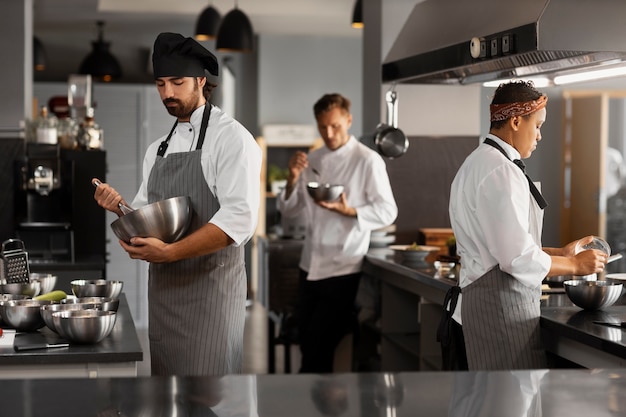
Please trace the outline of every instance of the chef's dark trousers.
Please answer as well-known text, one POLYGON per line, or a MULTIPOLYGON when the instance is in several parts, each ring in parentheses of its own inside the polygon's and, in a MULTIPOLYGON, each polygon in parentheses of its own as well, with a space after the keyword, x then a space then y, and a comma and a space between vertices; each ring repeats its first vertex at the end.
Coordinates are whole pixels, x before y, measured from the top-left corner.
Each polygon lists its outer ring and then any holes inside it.
POLYGON ((348 333, 355 319, 355 301, 360 279, 360 273, 334 277, 313 281, 307 281, 307 271, 300 270, 298 314, 298 324, 299 342, 302 358, 300 373, 331 373, 333 370, 334 352, 344 335, 348 333))

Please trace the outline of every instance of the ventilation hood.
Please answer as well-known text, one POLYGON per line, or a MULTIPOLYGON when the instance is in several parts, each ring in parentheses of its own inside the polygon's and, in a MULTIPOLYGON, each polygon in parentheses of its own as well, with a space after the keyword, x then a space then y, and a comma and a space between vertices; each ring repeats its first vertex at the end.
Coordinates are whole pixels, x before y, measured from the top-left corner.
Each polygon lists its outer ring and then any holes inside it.
POLYGON ((383 82, 430 84, 465 84, 542 75, 552 78, 560 74, 600 66, 610 66, 626 61, 626 0, 425 0, 416 4, 383 63, 382 70, 383 82))

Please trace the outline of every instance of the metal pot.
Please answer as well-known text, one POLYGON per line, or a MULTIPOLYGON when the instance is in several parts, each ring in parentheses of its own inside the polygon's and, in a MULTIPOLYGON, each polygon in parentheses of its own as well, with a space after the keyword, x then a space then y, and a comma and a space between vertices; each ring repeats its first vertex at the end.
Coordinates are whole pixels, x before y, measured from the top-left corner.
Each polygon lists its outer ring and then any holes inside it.
POLYGON ((375 143, 379 153, 384 156, 391 159, 402 156, 407 151, 409 144, 407 137, 401 130, 397 128, 397 93, 393 88, 386 93, 387 111, 387 123, 382 123, 377 126, 375 137, 375 143))

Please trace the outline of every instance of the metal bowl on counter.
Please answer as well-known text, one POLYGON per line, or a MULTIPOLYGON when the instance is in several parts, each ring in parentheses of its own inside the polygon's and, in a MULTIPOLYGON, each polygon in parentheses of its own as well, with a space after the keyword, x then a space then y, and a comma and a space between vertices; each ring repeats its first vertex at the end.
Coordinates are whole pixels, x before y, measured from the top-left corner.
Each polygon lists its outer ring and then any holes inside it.
POLYGON ((29 277, 31 282, 36 281, 40 282, 40 290, 39 294, 46 294, 54 290, 57 280, 57 276, 49 273, 30 273, 29 277))
POLYGON ((3 307, 3 318, 6 323, 18 331, 28 332, 37 330, 45 326, 44 320, 40 312, 41 306, 54 303, 53 301, 47 300, 39 300, 25 299, 23 300, 12 300, 4 302, 3 307))
POLYGON ((167 243, 171 243, 181 238, 186 232, 190 225, 192 216, 191 202, 191 198, 182 196, 171 198, 150 204, 123 215, 111 223, 111 227, 116 236, 125 242, 129 242, 132 237, 155 237, 167 243))
POLYGON ((112 311, 92 310, 79 309, 75 310, 60 311, 52 314, 52 319, 55 327, 59 335, 64 338, 73 343, 84 344, 93 344, 98 343, 110 334, 115 325, 117 313, 112 311))
POLYGON ((337 184, 332 184, 313 182, 309 182, 307 185, 307 190, 309 194, 316 202, 327 201, 333 201, 337 199, 341 194, 344 190, 344 186, 337 184))
POLYGON ((567 295, 574 304, 586 310, 599 310, 611 306, 622 296, 623 284, 618 282, 600 281, 570 280, 563 283, 567 295))
POLYGON ((75 280, 70 283, 73 294, 78 298, 91 297, 95 297, 118 298, 123 288, 123 281, 109 280, 100 279, 98 280, 75 280))
POLYGON ((59 333, 55 326, 53 319, 52 314, 56 312, 74 310, 98 310, 98 304, 79 303, 73 304, 59 304, 54 303, 40 306, 40 313, 43 319, 46 326, 55 332, 59 333))
POLYGON ((41 283, 38 281, 27 282, 21 283, 7 283, 3 281, 0 285, 0 293, 4 294, 23 295, 30 297, 34 297, 40 294, 41 290, 41 283))
POLYGON ((67 298, 61 301, 61 304, 89 304, 87 305, 95 304, 98 309, 105 311, 113 311, 117 312, 120 302, 118 298, 98 297, 83 297, 79 298, 67 298))
POLYGON ((6 326, 6 323, 3 318, 4 316, 4 304, 9 301, 11 300, 15 300, 30 299, 30 297, 26 295, 14 294, 0 294, 0 327, 6 326))

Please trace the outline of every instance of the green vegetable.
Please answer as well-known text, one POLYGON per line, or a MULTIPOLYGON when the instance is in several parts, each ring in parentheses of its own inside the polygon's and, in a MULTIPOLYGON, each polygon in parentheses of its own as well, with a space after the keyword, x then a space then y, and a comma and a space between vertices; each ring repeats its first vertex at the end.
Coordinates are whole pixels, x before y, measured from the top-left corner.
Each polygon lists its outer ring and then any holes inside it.
POLYGON ((37 296, 32 299, 37 300, 45 300, 56 301, 60 301, 67 298, 67 294, 64 291, 60 290, 56 290, 48 293, 37 296))

